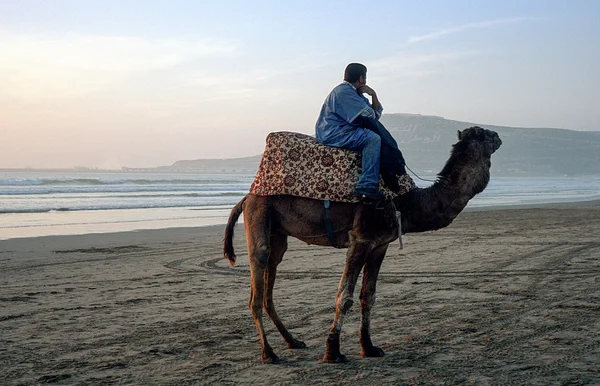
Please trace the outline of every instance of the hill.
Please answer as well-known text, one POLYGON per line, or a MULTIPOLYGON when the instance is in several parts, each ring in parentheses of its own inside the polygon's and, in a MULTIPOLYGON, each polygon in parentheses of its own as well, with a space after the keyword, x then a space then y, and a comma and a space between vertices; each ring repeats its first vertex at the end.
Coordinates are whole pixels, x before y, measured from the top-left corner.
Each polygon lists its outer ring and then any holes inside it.
POLYGON ((540 128, 520 128, 506 127, 448 120, 440 117, 405 114, 392 114, 383 116, 381 120, 398 142, 410 168, 414 170, 438 172, 449 155, 450 144, 457 142, 457 131, 472 126, 477 125, 497 132, 504 144, 492 158, 492 172, 497 174, 548 175, 567 175, 600 174, 600 132, 586 132, 560 129, 540 128))
MULTIPOLYGON (((398 142, 409 167, 416 172, 428 174, 437 173, 443 166, 448 157, 452 144, 457 141, 457 131, 476 125, 498 132, 503 142, 502 146, 494 156, 492 162, 492 172, 501 175, 600 175, 600 131, 588 132, 546 128, 519 128, 480 124, 450 120, 441 117, 412 114, 384 114, 381 120, 398 142)), ((261 155, 232 159, 205 159, 178 161, 172 165, 153 169, 157 171, 220 172, 229 172, 252 173, 257 170, 261 155)))

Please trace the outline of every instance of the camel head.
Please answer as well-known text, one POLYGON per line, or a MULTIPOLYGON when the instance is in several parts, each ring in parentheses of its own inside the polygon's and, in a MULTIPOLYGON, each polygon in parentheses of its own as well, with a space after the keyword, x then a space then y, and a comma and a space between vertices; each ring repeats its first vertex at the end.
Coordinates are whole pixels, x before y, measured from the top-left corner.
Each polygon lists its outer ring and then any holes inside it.
POLYGON ((466 150, 471 151, 481 151, 483 155, 489 157, 501 146, 502 142, 496 132, 476 126, 468 128, 461 131, 459 129, 458 134, 459 144, 466 150))

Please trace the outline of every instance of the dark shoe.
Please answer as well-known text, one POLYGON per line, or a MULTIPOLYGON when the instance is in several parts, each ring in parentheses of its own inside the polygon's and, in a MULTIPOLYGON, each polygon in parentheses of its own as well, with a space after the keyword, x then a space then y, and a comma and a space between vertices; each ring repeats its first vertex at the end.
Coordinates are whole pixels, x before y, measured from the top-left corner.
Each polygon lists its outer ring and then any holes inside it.
POLYGON ((354 190, 354 194, 358 196, 361 200, 362 201, 366 201, 375 203, 378 201, 384 200, 386 198, 385 195, 378 190, 376 189, 372 189, 358 188, 354 190))

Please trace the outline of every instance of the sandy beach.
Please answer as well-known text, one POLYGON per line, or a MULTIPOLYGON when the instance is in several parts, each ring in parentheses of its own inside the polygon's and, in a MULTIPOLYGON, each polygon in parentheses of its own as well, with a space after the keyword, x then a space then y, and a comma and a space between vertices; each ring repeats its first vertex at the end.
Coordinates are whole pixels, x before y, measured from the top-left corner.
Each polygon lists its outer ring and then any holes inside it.
POLYGON ((387 354, 381 358, 361 358, 358 337, 360 314, 357 300, 345 322, 341 350, 352 361, 336 365, 320 363, 334 311, 334 299, 345 259, 345 250, 309 246, 292 238, 279 272, 274 295, 278 312, 295 337, 307 343, 307 349, 289 350, 267 317, 265 323, 272 346, 283 362, 276 365, 262 365, 257 333, 248 309, 249 282, 243 226, 238 224, 235 242, 239 265, 231 269, 222 256, 222 226, 83 235, 13 239, 0 242, 0 384, 244 384, 503 384, 565 385, 600 384, 600 202, 591 202, 470 211, 463 212, 450 227, 437 232, 404 235, 405 249, 400 252, 397 241, 390 246, 382 268, 372 322, 372 338, 387 354))

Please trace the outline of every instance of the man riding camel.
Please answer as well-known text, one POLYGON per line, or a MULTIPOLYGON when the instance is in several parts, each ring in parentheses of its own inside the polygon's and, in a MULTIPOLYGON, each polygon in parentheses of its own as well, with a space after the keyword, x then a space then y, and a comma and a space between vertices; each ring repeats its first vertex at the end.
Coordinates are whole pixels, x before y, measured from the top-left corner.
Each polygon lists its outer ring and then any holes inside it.
POLYGON ((384 199, 384 195, 378 190, 380 169, 385 183, 390 188, 395 191, 399 190, 398 182, 396 176, 405 174, 405 162, 396 142, 384 126, 379 122, 383 109, 376 92, 366 84, 367 67, 359 63, 351 63, 346 67, 344 75, 344 82, 335 87, 326 98, 316 123, 316 139, 324 145, 362 152, 362 172, 355 188, 354 193, 362 199, 369 201, 384 199), (363 94, 371 95, 372 103, 366 98, 363 94))

